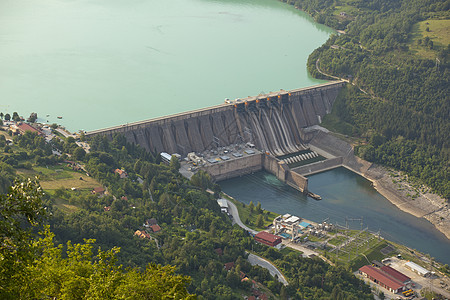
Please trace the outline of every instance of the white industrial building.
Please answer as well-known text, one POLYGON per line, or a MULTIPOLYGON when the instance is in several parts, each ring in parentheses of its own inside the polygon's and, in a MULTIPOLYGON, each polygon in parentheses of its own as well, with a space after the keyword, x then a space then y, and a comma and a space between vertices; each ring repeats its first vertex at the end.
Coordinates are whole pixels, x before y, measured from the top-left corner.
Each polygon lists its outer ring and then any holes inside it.
POLYGON ((431 271, 428 270, 415 263, 410 261, 405 264, 405 267, 418 274, 424 277, 427 277, 431 275, 431 271))

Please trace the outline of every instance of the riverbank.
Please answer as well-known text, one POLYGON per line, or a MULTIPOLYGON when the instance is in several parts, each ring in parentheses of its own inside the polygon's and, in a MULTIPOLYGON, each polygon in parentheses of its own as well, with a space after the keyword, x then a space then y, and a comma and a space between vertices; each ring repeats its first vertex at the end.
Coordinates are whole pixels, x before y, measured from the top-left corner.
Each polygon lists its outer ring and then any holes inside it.
POLYGON ((434 227, 446 236, 450 241, 450 212, 449 205, 446 200, 436 194, 428 193, 429 189, 423 186, 419 188, 413 186, 407 181, 407 176, 397 171, 391 170, 386 168, 364 160, 354 155, 353 146, 333 133, 322 127, 316 125, 314 136, 310 142, 310 147, 320 154, 328 158, 339 157, 343 157, 343 161, 342 165, 346 168, 362 176, 371 182, 376 190, 390 202, 403 211, 419 218, 424 218, 430 222, 434 227))
POLYGON ((419 218, 424 218, 434 225, 436 229, 443 233, 450 240, 450 211, 449 206, 445 199, 435 194, 425 192, 417 191, 417 188, 412 187, 406 180, 401 178, 401 176, 398 172, 390 171, 378 165, 373 165, 366 173, 361 175, 373 183, 374 188, 389 201, 401 210, 419 218))

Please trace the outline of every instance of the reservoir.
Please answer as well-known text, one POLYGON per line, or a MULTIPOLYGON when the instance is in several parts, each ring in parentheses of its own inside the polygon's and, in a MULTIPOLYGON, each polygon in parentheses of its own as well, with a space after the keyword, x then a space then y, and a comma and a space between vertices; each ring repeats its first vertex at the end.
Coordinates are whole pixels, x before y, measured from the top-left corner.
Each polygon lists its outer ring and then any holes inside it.
MULTIPOLYGON (((249 175, 220 182, 223 191, 241 202, 248 204, 252 201, 255 205, 259 201, 264 209, 281 214, 287 213, 308 219, 317 222, 321 222, 328 217, 331 223, 345 225, 345 218, 352 219, 358 219, 363 218, 364 228, 368 227, 372 231, 381 231, 381 235, 385 238, 429 254, 440 262, 450 264, 450 241, 431 224, 427 220, 415 217, 400 210, 381 195, 371 186, 371 182, 360 176, 344 168, 338 168, 333 170, 310 176, 308 182, 310 191, 319 194, 322 198, 321 202, 305 196, 301 193, 279 181, 275 176, 265 172, 260 172, 249 175)), ((348 221, 349 226, 355 229, 360 229, 360 221, 348 221)))
POLYGON ((62 0, 1 0, 0 8, 0 112, 12 114, 15 110, 27 118, 31 112, 38 112, 39 121, 62 124, 72 131, 97 129, 166 115, 223 103, 225 98, 247 97, 282 89, 286 90, 314 85, 323 82, 309 77, 306 67, 307 56, 327 40, 333 30, 315 23, 309 16, 291 6, 275 0, 174 0, 170 1, 152 0, 111 0, 107 1, 93 0, 72 1, 62 0))

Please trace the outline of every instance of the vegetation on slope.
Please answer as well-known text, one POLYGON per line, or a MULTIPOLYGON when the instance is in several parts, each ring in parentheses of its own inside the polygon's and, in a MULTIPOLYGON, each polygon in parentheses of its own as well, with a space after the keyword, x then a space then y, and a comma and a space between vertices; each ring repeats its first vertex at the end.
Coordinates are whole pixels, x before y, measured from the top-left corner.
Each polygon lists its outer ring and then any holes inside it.
POLYGON ((413 179, 425 184, 446 198, 450 198, 450 185, 448 175, 448 162, 450 158, 450 135, 449 66, 448 57, 450 49, 447 37, 450 1, 428 0, 403 1, 383 0, 340 0, 336 1, 308 0, 287 1, 312 14, 317 21, 340 30, 345 30, 345 34, 332 35, 326 43, 311 54, 308 61, 308 69, 315 77, 327 78, 317 70, 316 65, 325 73, 349 80, 354 85, 348 85, 339 96, 335 103, 332 114, 324 119, 324 125, 343 124, 333 127, 342 133, 365 138, 367 143, 356 148, 356 154, 367 160, 389 166, 405 172, 413 179))
MULTIPOLYGON (((50 216, 41 223, 50 225, 51 232, 41 229, 45 234, 37 235, 37 229, 30 229, 25 236, 13 237, 18 230, 8 230, 7 226, 1 226, 2 251, 9 251, 7 243, 12 240, 22 247, 24 256, 17 256, 18 248, 13 249, 14 254, 0 263, 0 276, 3 298, 39 298, 54 297, 58 298, 107 297, 121 297, 123 289, 132 289, 139 293, 149 292, 156 293, 152 286, 161 285, 154 277, 162 272, 166 274, 168 286, 163 284, 160 288, 180 288, 180 296, 175 298, 191 297, 186 292, 197 294, 199 299, 233 299, 251 295, 255 288, 272 297, 303 297, 311 299, 329 299, 333 291, 334 280, 343 281, 335 276, 323 287, 315 281, 306 280, 310 273, 298 272, 289 276, 290 285, 285 287, 264 268, 249 265, 245 251, 254 248, 263 251, 275 251, 283 260, 288 260, 287 254, 297 257, 305 269, 321 276, 335 272, 345 272, 345 292, 341 293, 343 299, 371 299, 370 291, 346 269, 338 270, 319 261, 320 268, 312 267, 319 263, 309 259, 301 258, 300 253, 275 250, 255 243, 252 237, 236 225, 232 226, 227 216, 221 213, 214 196, 206 192, 204 188, 211 188, 218 194, 218 186, 213 184, 208 175, 200 174, 190 181, 180 176, 175 163, 169 166, 158 163, 158 156, 126 142, 122 136, 115 136, 111 141, 101 136, 91 141, 91 152, 81 156, 77 163, 84 166, 94 179, 108 191, 103 197, 91 194, 89 190, 72 190, 70 185, 47 190, 34 207, 39 210, 45 207, 50 216), (151 238, 140 238, 134 235, 136 230, 146 231, 143 222, 154 217, 162 230, 158 232, 148 231, 151 238), (113 171, 120 167, 128 173, 128 178, 121 178, 113 171), (235 266, 229 271, 225 270, 224 265, 232 262, 235 266), (96 277, 103 272, 110 272, 108 276, 96 277), (360 289, 361 284, 366 288, 360 289)), ((16 178, 27 181, 27 176, 34 176, 40 169, 49 184, 52 180, 61 183, 71 172, 65 169, 64 157, 72 153, 71 161, 75 160, 76 145, 72 147, 72 141, 45 143, 42 137, 29 133, 15 137, 13 146, 0 145, 0 157, 6 185, 16 178), (59 146, 63 153, 60 158, 45 151, 59 146)), ((1 196, 0 201, 2 207, 8 207, 7 197, 1 196)), ((130 294, 129 298, 141 298, 148 294, 130 294)), ((0 221, 5 221, 7 210, 2 209, 0 221)), ((20 228, 32 228, 19 221, 20 228)))

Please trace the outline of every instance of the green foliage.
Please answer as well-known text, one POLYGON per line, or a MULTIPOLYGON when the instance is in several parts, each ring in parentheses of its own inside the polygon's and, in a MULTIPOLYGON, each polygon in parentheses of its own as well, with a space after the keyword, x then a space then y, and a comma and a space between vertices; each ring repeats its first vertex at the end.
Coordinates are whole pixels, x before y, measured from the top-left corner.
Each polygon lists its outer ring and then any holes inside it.
MULTIPOLYGON (((446 198, 450 198, 450 188, 448 184, 448 162, 450 158, 450 124, 447 119, 450 114, 449 89, 449 64, 446 52, 449 47, 441 47, 439 56, 440 62, 438 66, 435 60, 421 59, 408 50, 413 25, 432 16, 448 10, 448 4, 438 0, 420 1, 363 0, 332 2, 313 0, 295 3, 302 9, 321 19, 341 19, 335 13, 337 6, 345 4, 347 8, 351 8, 352 16, 346 19, 350 22, 344 27, 329 20, 327 24, 337 29, 345 29, 346 34, 332 35, 327 42, 312 53, 308 60, 308 69, 315 77, 324 78, 316 69, 316 62, 325 73, 342 78, 349 78, 354 85, 343 88, 334 105, 332 115, 325 118, 323 125, 347 135, 354 135, 367 138, 369 145, 360 147, 357 153, 368 160, 396 168, 421 181, 446 198), (415 159, 410 159, 413 151, 415 159)), ((425 47, 434 48, 433 42, 428 36, 419 41, 425 47)))

